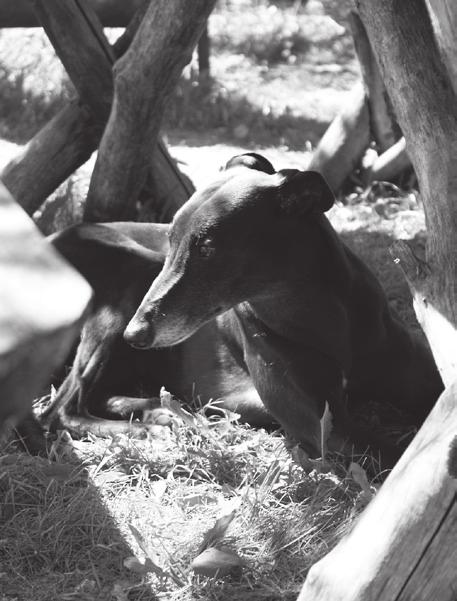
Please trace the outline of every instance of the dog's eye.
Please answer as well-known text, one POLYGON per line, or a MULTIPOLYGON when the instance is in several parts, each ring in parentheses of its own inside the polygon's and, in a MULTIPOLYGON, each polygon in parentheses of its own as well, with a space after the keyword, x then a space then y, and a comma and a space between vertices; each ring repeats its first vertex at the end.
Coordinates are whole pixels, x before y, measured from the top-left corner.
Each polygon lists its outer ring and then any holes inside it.
POLYGON ((214 255, 216 249, 215 249, 213 241, 211 238, 205 238, 199 242, 198 249, 199 254, 201 257, 208 258, 214 255))

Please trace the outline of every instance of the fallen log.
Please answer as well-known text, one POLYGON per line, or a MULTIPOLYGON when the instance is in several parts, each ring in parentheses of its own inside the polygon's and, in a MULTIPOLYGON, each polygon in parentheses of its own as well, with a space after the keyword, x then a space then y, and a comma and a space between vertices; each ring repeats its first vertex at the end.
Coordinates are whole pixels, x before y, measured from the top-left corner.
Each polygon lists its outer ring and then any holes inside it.
POLYGON ((352 172, 359 162, 370 142, 370 133, 368 99, 362 83, 358 83, 353 89, 343 109, 332 122, 321 139, 314 152, 308 169, 319 171, 326 179, 332 189, 337 192, 345 180, 352 172))
POLYGON ((391 181, 407 168, 411 167, 411 163, 407 151, 405 138, 403 137, 376 159, 371 167, 364 175, 364 183, 367 185, 374 181, 391 181))

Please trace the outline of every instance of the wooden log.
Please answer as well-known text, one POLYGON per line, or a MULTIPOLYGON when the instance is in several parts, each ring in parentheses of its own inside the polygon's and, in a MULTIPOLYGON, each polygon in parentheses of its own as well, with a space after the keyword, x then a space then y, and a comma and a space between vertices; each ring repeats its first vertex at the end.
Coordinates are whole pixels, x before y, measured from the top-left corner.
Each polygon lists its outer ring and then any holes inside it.
POLYGON ((88 159, 97 146, 102 134, 102 126, 96 122, 87 106, 81 105, 78 101, 73 101, 44 126, 40 131, 28 144, 21 153, 12 160, 4 169, 2 175, 3 182, 19 203, 29 215, 33 214, 53 191, 82 164, 88 159))
POLYGON ((402 137, 392 146, 377 158, 365 175, 364 182, 367 185, 374 181, 391 181, 407 168, 411 167, 411 163, 407 151, 405 138, 402 137))
POLYGON ((436 42, 425 1, 357 0, 359 13, 366 27, 397 117, 407 142, 409 156, 418 178, 428 226, 426 261, 418 260, 404 244, 397 244, 392 252, 407 276, 413 295, 416 313, 429 341, 446 389, 418 434, 375 498, 349 535, 326 557, 311 569, 300 598, 307 601, 326 600, 423 601, 433 599, 452 601, 456 600, 457 529, 457 186, 455 166, 457 162, 457 98, 436 42))
POLYGON ((376 10, 364 0, 359 0, 359 13, 364 22, 374 49, 400 125, 405 136, 408 153, 417 176, 427 220, 428 233, 426 259, 429 269, 427 277, 413 283, 418 289, 417 300, 422 299, 418 317, 426 333, 445 384, 450 384, 457 376, 457 178, 455 167, 457 163, 457 98, 437 44, 424 0, 418 0, 392 5, 393 0, 382 0, 376 10), (385 38, 380 39, 383 31, 385 38))
POLYGON ((308 168, 319 171, 326 179, 333 191, 337 192, 343 183, 357 165, 370 142, 370 131, 368 102, 365 90, 362 84, 358 83, 353 89, 344 107, 331 123, 315 150, 308 168))
POLYGON ((216 0, 195 0, 191 3, 180 0, 156 0, 149 8, 128 51, 115 65, 115 92, 112 111, 102 139, 85 207, 85 221, 104 221, 108 215, 110 219, 128 219, 134 212, 135 203, 146 180, 149 160, 153 153, 166 100, 176 84, 184 66, 191 58, 193 48, 196 44, 216 0))
POLYGON ((457 558, 455 542, 457 538, 457 464, 456 460, 457 404, 457 383, 453 383, 442 395, 429 417, 376 496, 365 510, 350 533, 322 560, 312 567, 299 597, 299 601, 410 601, 455 601, 457 586, 456 572, 457 558))
POLYGON ((450 74, 455 93, 457 94, 457 46, 455 39, 457 28, 457 6, 454 0, 427 0, 428 7, 432 16, 432 20, 440 47, 441 47, 447 68, 450 74))
POLYGON ((89 106, 96 119, 102 122, 106 122, 110 112, 113 93, 112 66, 115 60, 114 52, 104 35, 102 27, 88 0, 32 0, 35 12, 46 33, 77 91, 81 100, 89 106))
POLYGON ((38 232, 30 219, 14 201, 4 186, 0 182, 0 277, 2 284, 0 288, 0 428, 15 424, 30 411, 33 399, 47 382, 52 372, 65 358, 79 330, 91 293, 89 286, 68 264, 61 259, 50 245, 38 232))
POLYGON ((198 60, 199 76, 202 78, 208 78, 210 75, 210 40, 208 30, 208 26, 206 25, 199 39, 198 44, 198 60))
MULTIPOLYGON (((110 110, 101 119, 101 115, 106 109, 107 94, 96 83, 96 89, 100 91, 100 98, 106 99, 101 103, 95 98, 89 88, 85 100, 89 102, 94 101, 98 121, 88 106, 78 101, 74 101, 60 112, 31 140, 22 153, 13 159, 3 170, 2 177, 5 184, 20 204, 29 214, 33 214, 53 191, 82 164, 87 160, 98 145, 110 110)), ((164 196, 173 194, 176 202, 182 204, 189 197, 189 189, 193 190, 191 183, 186 180, 170 157, 163 142, 159 140, 160 161, 156 161, 154 167, 154 180, 160 183, 164 196)), ((121 56, 127 49, 141 21, 150 0, 144 0, 141 6, 125 32, 113 47, 115 57, 121 56)), ((58 2, 60 11, 69 10, 63 16, 69 29, 61 33, 66 37, 68 46, 61 51, 64 53, 73 52, 76 62, 79 54, 78 45, 74 40, 81 40, 68 35, 74 25, 74 19, 68 17, 75 16, 73 2, 58 2)), ((79 62, 73 68, 74 60, 63 59, 77 84, 86 79, 85 70, 90 71, 93 60, 85 53, 79 62)), ((104 73, 103 80, 112 92, 110 56, 106 49, 96 55, 104 66, 98 68, 104 73), (109 71, 110 77, 109 82, 106 75, 109 71)), ((58 36, 54 28, 58 29, 59 22, 49 16, 46 21, 48 32, 54 40, 58 36)), ((75 26, 76 30, 84 33, 84 27, 77 22, 75 26)), ((42 12, 46 11, 47 2, 40 2, 42 12)), ((86 90, 88 86, 81 84, 80 91, 86 90)))
POLYGON ((355 48, 360 65, 364 84, 368 100, 370 123, 370 129, 377 144, 380 155, 393 145, 399 137, 398 125, 396 129, 387 101, 387 94, 384 86, 376 59, 374 55, 364 26, 357 12, 351 10, 349 18, 355 48))
MULTIPOLYGON (((97 15, 104 27, 126 27, 132 18, 136 11, 142 4, 143 0, 100 0, 90 0, 93 9, 97 15)), ((23 27, 40 27, 41 25, 31 6, 30 0, 0 0, 0 28, 23 27)))

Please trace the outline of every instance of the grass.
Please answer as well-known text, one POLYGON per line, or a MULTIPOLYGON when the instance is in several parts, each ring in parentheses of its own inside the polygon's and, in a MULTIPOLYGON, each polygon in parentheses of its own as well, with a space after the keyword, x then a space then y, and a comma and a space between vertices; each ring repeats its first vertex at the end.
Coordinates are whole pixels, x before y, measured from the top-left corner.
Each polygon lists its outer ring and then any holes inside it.
POLYGON ((283 445, 282 437, 236 424, 224 418, 212 422, 198 414, 193 426, 176 417, 172 429, 165 428, 162 438, 139 440, 124 436, 115 440, 91 438, 74 442, 66 434, 51 448, 49 460, 29 457, 7 448, 0 462, 1 529, 0 552, 0 600, 5 601, 60 601, 64 599, 120 600, 171 599, 229 599, 238 600, 295 599, 310 566, 330 549, 350 526, 363 504, 363 492, 338 458, 332 463, 333 473, 306 473, 293 461, 283 445), (216 573, 210 577, 198 574, 191 566, 211 528, 213 537, 205 545, 225 551, 240 564, 221 576, 216 573), (218 518, 231 515, 226 530, 218 518))

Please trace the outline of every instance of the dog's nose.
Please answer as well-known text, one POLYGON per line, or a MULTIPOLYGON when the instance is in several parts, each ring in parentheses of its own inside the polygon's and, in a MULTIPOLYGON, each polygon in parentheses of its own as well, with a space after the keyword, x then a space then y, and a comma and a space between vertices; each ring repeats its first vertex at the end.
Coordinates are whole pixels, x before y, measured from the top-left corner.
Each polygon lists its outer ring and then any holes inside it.
POLYGON ((123 337, 125 341, 133 347, 139 349, 146 349, 150 347, 153 339, 152 330, 151 326, 148 324, 139 323, 132 320, 127 326, 124 332, 123 337))

